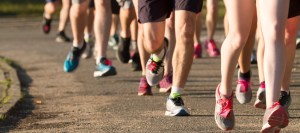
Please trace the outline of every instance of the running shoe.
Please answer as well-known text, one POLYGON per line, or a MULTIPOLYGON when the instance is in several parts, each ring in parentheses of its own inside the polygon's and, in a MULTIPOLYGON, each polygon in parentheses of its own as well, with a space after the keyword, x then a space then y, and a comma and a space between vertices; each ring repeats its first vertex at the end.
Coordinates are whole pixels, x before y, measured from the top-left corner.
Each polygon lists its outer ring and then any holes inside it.
POLYGON ((288 93, 285 91, 281 91, 281 95, 279 101, 280 105, 284 107, 285 108, 287 113, 289 114, 288 109, 292 101, 290 94, 290 92, 288 93))
POLYGON ((259 88, 257 92, 256 100, 254 104, 254 107, 264 109, 266 108, 266 101, 265 96, 266 98, 265 89, 265 82, 263 82, 265 81, 261 82, 259 88))
POLYGON ((195 44, 194 47, 194 59, 201 58, 202 56, 202 48, 201 44, 195 44))
POLYGON ((166 38, 165 40, 165 44, 163 50, 164 54, 162 58, 160 59, 158 59, 152 54, 147 62, 146 67, 146 75, 147 81, 150 86, 154 86, 156 85, 162 80, 164 72, 163 60, 164 60, 167 50, 168 42, 166 38))
POLYGON ((87 46, 81 57, 81 58, 86 59, 90 58, 92 56, 93 52, 94 43, 92 39, 85 39, 86 43, 87 41, 87 46))
POLYGON ((172 83, 172 79, 173 77, 172 72, 169 74, 165 75, 161 81, 159 83, 159 88, 160 86, 159 92, 163 93, 167 93, 171 92, 172 83))
POLYGON ((151 95, 152 95, 151 86, 148 84, 145 76, 142 76, 140 80, 138 91, 138 96, 151 95))
POLYGON ((94 77, 99 77, 112 76, 117 74, 116 69, 112 66, 112 62, 106 58, 104 57, 103 56, 100 60, 99 64, 97 64, 94 72, 94 77))
POLYGON ((56 42, 70 42, 71 40, 65 33, 64 31, 60 31, 57 35, 56 38, 56 42))
POLYGON ((166 116, 188 116, 190 115, 187 109, 184 107, 184 103, 180 95, 181 94, 175 93, 173 94, 171 95, 173 96, 169 96, 167 100, 166 107, 167 111, 165 113, 166 116))
POLYGON ((228 130, 232 130, 234 128, 235 122, 234 112, 233 109, 233 92, 232 95, 228 98, 224 98, 220 96, 219 87, 220 89, 220 84, 219 84, 216 90, 216 95, 215 93, 216 98, 215 113, 215 121, 219 128, 226 131, 228 130))
POLYGON ((285 109, 285 108, 281 106, 279 102, 277 102, 273 104, 272 107, 266 109, 263 119, 263 126, 260 132, 263 133, 274 133, 272 132, 279 133, 281 129, 281 128, 285 128, 288 125, 289 121, 288 114, 285 109))
POLYGON ((207 40, 205 43, 205 47, 210 57, 216 57, 220 55, 220 52, 216 45, 215 41, 212 39, 211 40, 207 40))
POLYGON ((120 40, 116 54, 117 59, 121 62, 124 63, 128 63, 130 59, 130 50, 131 38, 122 38, 121 36, 121 40, 120 40))
POLYGON ((237 99, 240 104, 245 104, 250 102, 252 98, 252 93, 250 79, 249 80, 245 80, 241 78, 240 77, 240 69, 238 72, 238 77, 236 89, 236 93, 235 91, 236 97, 237 99))
POLYGON ((64 71, 67 72, 71 72, 75 70, 78 66, 79 64, 79 60, 81 55, 85 49, 86 48, 86 44, 84 41, 82 48, 80 49, 76 47, 72 47, 68 54, 66 59, 64 63, 64 71))
POLYGON ((43 30, 44 33, 47 34, 51 31, 51 25, 52 19, 43 18, 42 26, 43 30))
POLYGON ((141 71, 142 69, 141 62, 140 61, 140 57, 138 52, 134 52, 133 56, 131 58, 132 62, 131 60, 131 70, 134 71, 141 71))
POLYGON ((108 45, 114 49, 112 50, 117 50, 118 48, 119 40, 119 36, 116 34, 114 35, 109 38, 108 45))

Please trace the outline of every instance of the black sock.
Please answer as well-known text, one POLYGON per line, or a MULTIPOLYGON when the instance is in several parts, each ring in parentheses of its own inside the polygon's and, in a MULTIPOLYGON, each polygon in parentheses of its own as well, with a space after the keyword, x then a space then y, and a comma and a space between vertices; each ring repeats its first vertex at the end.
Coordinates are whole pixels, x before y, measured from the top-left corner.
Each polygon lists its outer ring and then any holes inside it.
POLYGON ((239 78, 245 80, 249 81, 251 77, 251 71, 249 70, 248 72, 244 73, 240 72, 239 74, 239 78))

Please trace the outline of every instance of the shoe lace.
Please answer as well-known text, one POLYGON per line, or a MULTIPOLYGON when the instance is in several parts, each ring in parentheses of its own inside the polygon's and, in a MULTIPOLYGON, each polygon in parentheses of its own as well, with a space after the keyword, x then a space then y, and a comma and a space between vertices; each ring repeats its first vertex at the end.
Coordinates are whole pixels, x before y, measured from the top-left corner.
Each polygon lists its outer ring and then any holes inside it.
POLYGON ((250 82, 245 80, 237 80, 237 84, 240 84, 242 86, 240 90, 242 92, 247 92, 249 88, 250 84, 250 82))
POLYGON ((160 68, 164 66, 162 64, 163 62, 162 61, 156 62, 151 58, 151 62, 148 66, 147 68, 153 72, 153 73, 157 74, 160 68))
POLYGON ((226 118, 228 116, 232 109, 231 108, 233 104, 232 100, 232 96, 230 99, 223 98, 223 99, 220 98, 217 102, 218 104, 222 106, 221 110, 219 114, 223 117, 226 118))
POLYGON ((176 97, 171 99, 174 103, 176 106, 183 106, 184 104, 184 103, 181 97, 176 97))

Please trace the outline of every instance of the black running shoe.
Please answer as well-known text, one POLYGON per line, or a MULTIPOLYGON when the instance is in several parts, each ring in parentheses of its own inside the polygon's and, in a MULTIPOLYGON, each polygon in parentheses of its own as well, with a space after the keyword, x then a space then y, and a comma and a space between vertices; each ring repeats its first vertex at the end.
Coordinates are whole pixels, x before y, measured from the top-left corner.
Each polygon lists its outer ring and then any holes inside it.
POLYGON ((138 52, 135 52, 133 56, 132 57, 131 70, 134 71, 141 71, 142 69, 141 62, 140 61, 140 57, 138 52))
POLYGON ((71 40, 65 33, 64 31, 60 31, 57 35, 56 40, 56 42, 70 42, 71 40))
POLYGON ((42 26, 43 24, 42 28, 44 33, 47 34, 50 32, 51 28, 51 23, 52 19, 43 18, 42 26))
POLYGON ((121 37, 118 47, 116 56, 119 61, 123 63, 128 63, 130 59, 130 46, 131 40, 130 36, 129 38, 123 38, 121 37))
POLYGON ((290 95, 290 91, 289 93, 285 91, 281 91, 281 93, 279 101, 280 105, 284 107, 288 113, 288 109, 290 105, 292 100, 290 95))

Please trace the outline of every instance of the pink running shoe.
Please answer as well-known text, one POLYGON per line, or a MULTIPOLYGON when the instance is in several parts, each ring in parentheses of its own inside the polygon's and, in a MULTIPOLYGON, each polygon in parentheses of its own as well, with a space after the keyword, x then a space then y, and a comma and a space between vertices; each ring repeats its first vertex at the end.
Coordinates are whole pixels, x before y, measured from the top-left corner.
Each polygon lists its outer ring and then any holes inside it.
POLYGON ((152 95, 151 86, 148 84, 145 76, 142 76, 140 80, 140 82, 138 90, 138 96, 151 95, 152 95))
POLYGON ((279 133, 281 128, 285 128, 288 125, 289 121, 288 114, 283 106, 281 106, 279 102, 275 102, 270 108, 266 109, 263 120, 263 126, 260 132, 263 133, 270 133, 272 132, 279 133))
POLYGON ((172 82, 172 77, 173 77, 172 73, 169 74, 164 76, 162 80, 160 81, 159 85, 160 87, 159 92, 164 93, 170 93, 171 92, 172 82))
POLYGON ((266 108, 266 105, 265 94, 266 96, 265 91, 265 82, 263 82, 265 81, 261 82, 259 88, 257 92, 256 100, 254 104, 254 107, 264 109, 266 108))
POLYGON ((210 57, 216 57, 220 55, 220 52, 216 45, 215 41, 212 39, 211 40, 207 40, 205 43, 205 47, 210 57))
POLYGON ((201 44, 195 44, 194 47, 194 59, 201 58, 202 58, 202 48, 201 44))
POLYGON ((219 128, 226 131, 228 130, 232 130, 234 127, 235 123, 235 119, 233 109, 233 92, 232 95, 228 98, 224 98, 220 96, 219 87, 220 89, 220 84, 219 84, 216 90, 216 95, 215 93, 216 99, 215 112, 214 117, 215 115, 215 121, 219 128))

